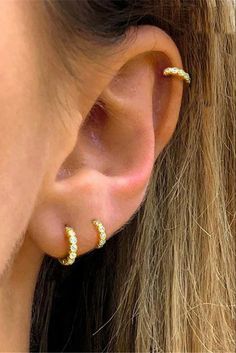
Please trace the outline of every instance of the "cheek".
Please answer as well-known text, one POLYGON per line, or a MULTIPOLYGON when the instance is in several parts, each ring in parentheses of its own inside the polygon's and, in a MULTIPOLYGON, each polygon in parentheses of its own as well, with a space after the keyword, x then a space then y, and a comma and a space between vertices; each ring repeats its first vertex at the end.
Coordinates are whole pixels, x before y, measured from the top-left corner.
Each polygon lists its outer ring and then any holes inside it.
POLYGON ((48 152, 47 147, 50 127, 47 118, 46 105, 43 100, 43 89, 40 76, 38 45, 34 39, 35 28, 29 19, 32 11, 26 1, 0 1, 0 21, 1 25, 0 42, 0 144, 0 257, 0 276, 9 260, 10 255, 22 236, 32 211, 34 204, 45 170, 48 152))

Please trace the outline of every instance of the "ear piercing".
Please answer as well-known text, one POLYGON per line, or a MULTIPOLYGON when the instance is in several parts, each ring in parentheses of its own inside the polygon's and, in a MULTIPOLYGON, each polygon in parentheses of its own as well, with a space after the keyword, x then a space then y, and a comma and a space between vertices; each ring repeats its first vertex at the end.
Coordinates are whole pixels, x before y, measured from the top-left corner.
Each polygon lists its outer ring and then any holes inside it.
POLYGON ((106 242, 106 233, 105 228, 101 221, 97 220, 92 220, 92 222, 96 228, 98 233, 99 240, 98 241, 97 248, 99 248, 103 247, 106 242))
POLYGON ((168 68, 164 69, 163 74, 165 76, 170 76, 172 75, 178 78, 183 80, 187 83, 190 84, 191 80, 189 74, 182 69, 175 67, 166 67, 168 68))
POLYGON ((78 248, 77 243, 77 237, 75 232, 72 227, 66 226, 65 227, 65 236, 67 237, 69 244, 69 251, 67 256, 63 258, 58 258, 59 262, 63 265, 71 265, 74 263, 75 259, 77 256, 77 252, 78 248))
MULTIPOLYGON (((68 240, 69 245, 69 249, 68 254, 66 257, 62 258, 58 258, 58 261, 63 265, 71 265, 75 262, 76 256, 77 258, 78 247, 77 243, 78 241, 76 233, 72 227, 66 225, 65 228, 65 235, 68 240)), ((97 248, 99 248, 103 247, 106 242, 107 237, 105 228, 101 221, 95 219, 91 221, 95 227, 96 228, 98 237, 97 248)))

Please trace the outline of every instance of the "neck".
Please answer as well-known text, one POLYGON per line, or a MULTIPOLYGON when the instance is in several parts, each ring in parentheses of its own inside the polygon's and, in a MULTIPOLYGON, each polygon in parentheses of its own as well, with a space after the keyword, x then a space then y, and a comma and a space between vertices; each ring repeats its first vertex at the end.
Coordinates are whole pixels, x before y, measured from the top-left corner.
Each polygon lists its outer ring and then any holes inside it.
POLYGON ((30 331, 31 313, 34 291, 40 266, 42 262, 43 255, 30 239, 27 236, 20 250, 16 256, 9 270, 2 280, 0 286, 0 352, 29 352, 29 339, 30 331))

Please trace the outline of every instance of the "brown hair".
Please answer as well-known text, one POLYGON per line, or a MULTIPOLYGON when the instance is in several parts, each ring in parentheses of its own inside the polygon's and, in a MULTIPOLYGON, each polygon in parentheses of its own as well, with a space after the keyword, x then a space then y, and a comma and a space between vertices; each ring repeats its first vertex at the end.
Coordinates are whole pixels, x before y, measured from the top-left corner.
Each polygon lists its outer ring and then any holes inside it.
POLYGON ((68 53, 81 49, 81 38, 89 43, 87 49, 96 44, 96 54, 101 55, 99 48, 104 47, 112 51, 112 44, 123 38, 128 27, 149 24, 162 28, 174 39, 181 53, 184 68, 192 75, 192 86, 185 92, 178 124, 173 138, 157 159, 145 200, 138 211, 130 221, 104 248, 81 257, 73 268, 61 270, 52 259, 45 258, 36 292, 32 331, 32 348, 34 342, 38 350, 56 351, 159 352, 234 352, 235 286, 235 159, 235 120, 233 94, 234 84, 234 37, 233 2, 212 0, 135 0, 94 0, 72 1, 45 1, 52 22, 56 45, 64 55, 63 60, 69 68, 68 53), (33 340, 40 335, 40 343, 33 340))

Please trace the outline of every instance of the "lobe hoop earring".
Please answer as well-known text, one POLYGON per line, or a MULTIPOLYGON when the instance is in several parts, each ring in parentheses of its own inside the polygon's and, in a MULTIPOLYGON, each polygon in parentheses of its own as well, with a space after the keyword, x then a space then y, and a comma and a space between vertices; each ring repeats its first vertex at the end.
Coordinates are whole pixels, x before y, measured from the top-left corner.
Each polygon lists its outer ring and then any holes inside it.
MULTIPOLYGON (((67 256, 63 258, 58 258, 58 261, 63 265, 71 265, 74 263, 77 256, 78 247, 77 242, 78 242, 76 233, 73 228, 69 226, 65 226, 65 236, 67 237, 69 244, 69 251, 67 256)), ((104 226, 100 220, 95 219, 91 221, 97 230, 98 236, 97 248, 100 248, 104 246, 106 242, 107 234, 106 236, 106 231, 104 226)))
POLYGON ((106 237, 107 237, 105 228, 101 221, 99 220, 93 219, 95 220, 92 220, 93 225, 95 226, 98 233, 98 235, 99 239, 97 244, 97 248, 99 248, 103 247, 106 242, 106 237))
POLYGON ((69 243, 69 251, 67 256, 63 258, 58 258, 59 262, 63 265, 72 265, 74 262, 77 256, 77 252, 78 248, 77 243, 77 237, 75 232, 72 227, 68 226, 65 226, 65 234, 68 239, 69 243))
POLYGON ((187 83, 190 84, 191 81, 190 76, 189 74, 182 69, 175 67, 168 67, 164 69, 163 74, 165 76, 170 76, 172 75, 178 78, 183 80, 187 83))

